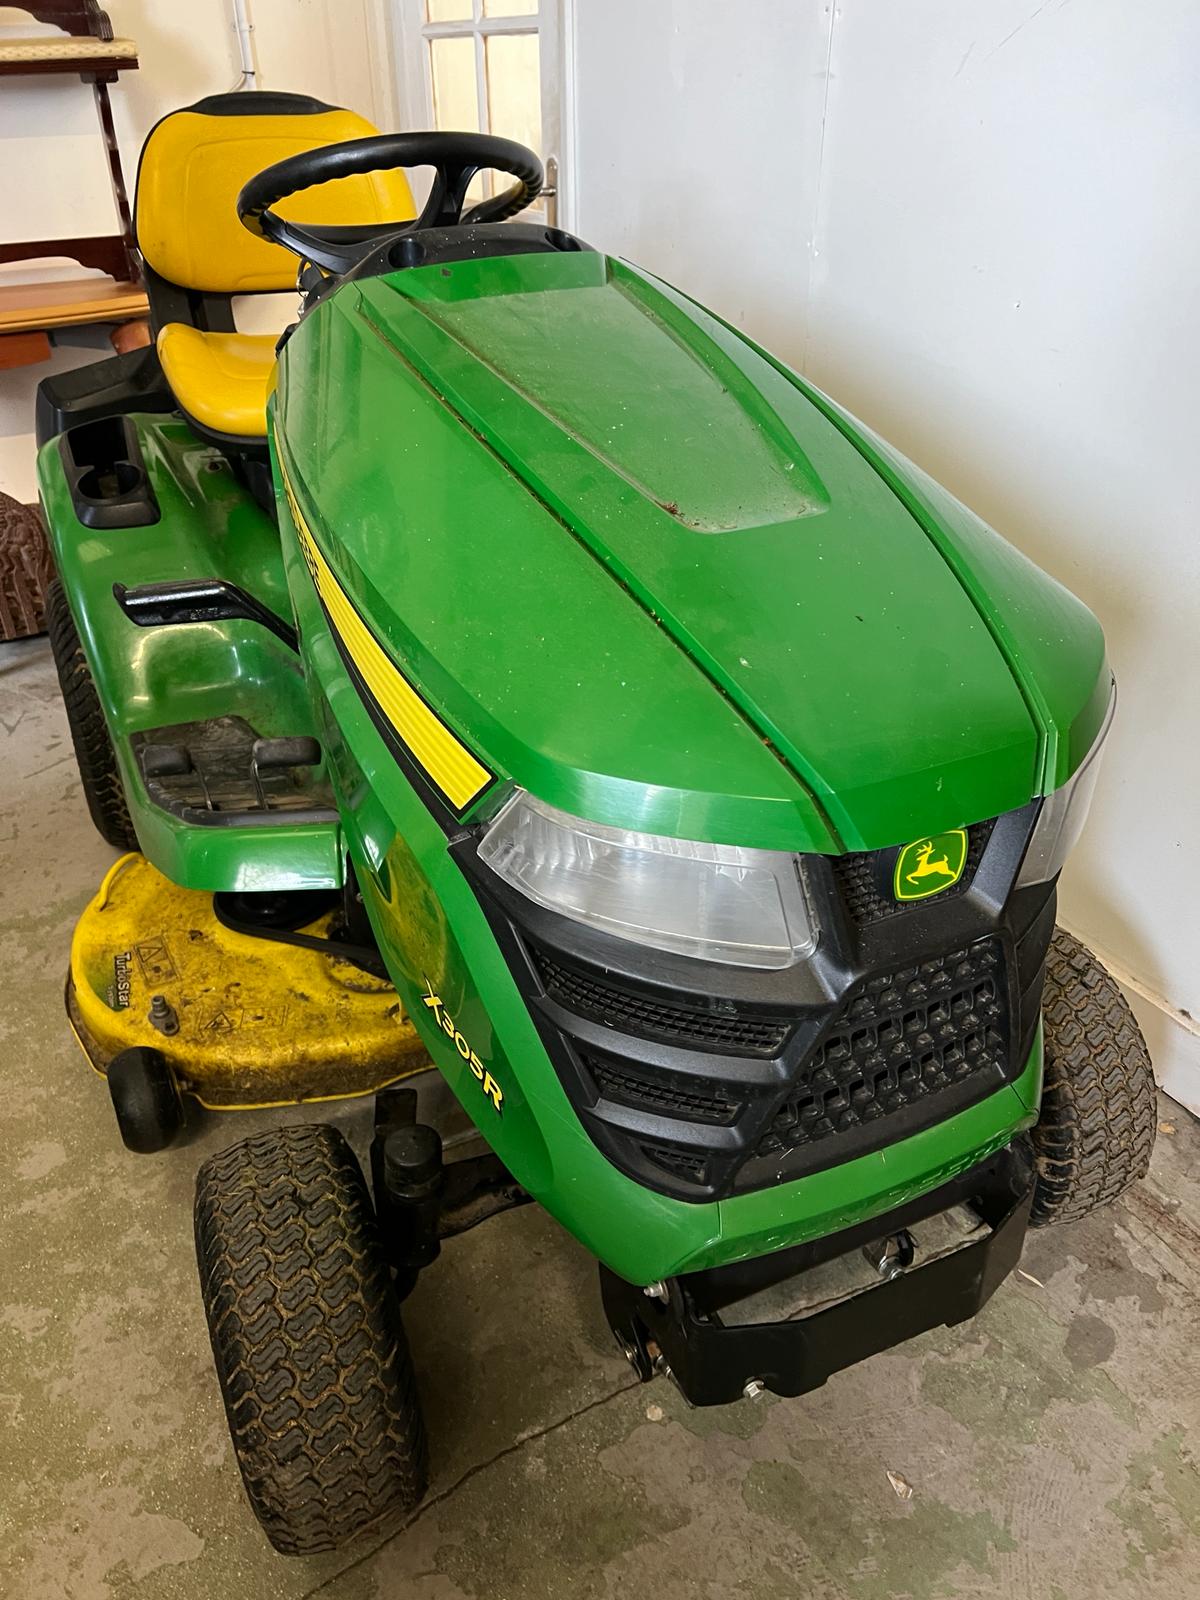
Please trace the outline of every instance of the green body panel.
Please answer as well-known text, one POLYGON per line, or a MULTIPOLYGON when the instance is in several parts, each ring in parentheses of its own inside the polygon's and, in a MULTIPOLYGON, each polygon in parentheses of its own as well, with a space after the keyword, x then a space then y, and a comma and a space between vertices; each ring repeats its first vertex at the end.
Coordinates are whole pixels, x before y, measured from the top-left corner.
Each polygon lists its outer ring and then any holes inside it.
POLYGON ((746 1258, 868 1219, 934 1187, 998 1149, 1035 1120, 1040 1094, 1042 1054, 1040 1034, 1020 1080, 957 1116, 881 1151, 802 1180, 722 1202, 694 1204, 659 1195, 620 1173, 591 1141, 569 1102, 474 892, 446 850, 446 836, 399 769, 365 709, 327 630, 304 559, 285 521, 284 547, 297 618, 306 641, 318 735, 325 744, 349 846, 375 932, 400 994, 438 1067, 488 1142, 528 1191, 595 1254, 628 1280, 645 1283, 674 1273, 746 1258), (504 1100, 499 1113, 425 1002, 431 992, 500 1085, 504 1100))
MULTIPOLYGON (((520 257, 413 271, 348 287, 303 322, 284 353, 280 427, 331 544, 325 553, 375 629, 453 727, 489 764, 554 804, 607 822, 738 843, 818 850, 875 848, 1019 806, 1037 792, 1045 734, 976 600, 915 514, 792 379, 713 318, 619 264, 594 255, 520 257)), ((1090 672, 1084 701, 1095 692, 1097 660, 1068 643, 1067 691, 1090 672)))
POLYGON ((995 635, 1043 732, 1037 792, 1047 794, 1067 781, 1089 751, 1103 723, 1111 695, 1111 673, 1107 664, 1103 634, 1095 615, 1069 591, 1049 577, 926 474, 861 425, 857 423, 868 459, 877 459, 885 476, 911 503, 951 565, 960 573, 995 635))
POLYGON ((915 464, 816 387, 755 346, 756 351, 791 379, 856 447, 928 533, 986 621, 1026 699, 1040 735, 1037 793, 1048 793, 1065 783, 1088 753, 1104 721, 1112 689, 1102 630, 1096 617, 1075 595, 1050 577, 915 464))
POLYGON ((85 528, 76 518, 55 439, 46 444, 39 456, 39 484, 53 555, 96 681, 142 851, 165 874, 183 887, 217 890, 337 886, 343 875, 338 825, 198 827, 176 819, 149 802, 128 740, 141 730, 240 714, 265 737, 313 732, 300 661, 261 626, 239 621, 152 629, 140 629, 126 619, 113 598, 113 585, 219 576, 244 586, 278 612, 291 613, 277 530, 241 487, 215 450, 200 443, 182 421, 155 415, 133 417, 162 519, 151 526, 104 531, 85 528))
POLYGON ((543 504, 497 458, 357 316, 355 291, 346 290, 309 317, 287 344, 277 404, 290 475, 305 497, 326 557, 374 631, 433 706, 490 766, 571 812, 693 837, 722 836, 768 847, 831 849, 831 833, 800 785, 725 697, 543 504))

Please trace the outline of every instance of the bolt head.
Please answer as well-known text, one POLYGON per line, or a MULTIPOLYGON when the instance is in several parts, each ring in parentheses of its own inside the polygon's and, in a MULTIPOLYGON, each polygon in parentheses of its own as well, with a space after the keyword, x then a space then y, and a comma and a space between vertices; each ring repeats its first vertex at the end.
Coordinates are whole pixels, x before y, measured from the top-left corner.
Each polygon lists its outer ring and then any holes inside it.
POLYGON ((751 1378, 745 1385, 743 1391, 744 1397, 748 1399, 755 1399, 765 1392, 766 1386, 762 1380, 755 1378, 751 1378))
POLYGON ((669 1299, 669 1294, 666 1284, 660 1279, 644 1287, 643 1293, 646 1297, 667 1303, 669 1299))

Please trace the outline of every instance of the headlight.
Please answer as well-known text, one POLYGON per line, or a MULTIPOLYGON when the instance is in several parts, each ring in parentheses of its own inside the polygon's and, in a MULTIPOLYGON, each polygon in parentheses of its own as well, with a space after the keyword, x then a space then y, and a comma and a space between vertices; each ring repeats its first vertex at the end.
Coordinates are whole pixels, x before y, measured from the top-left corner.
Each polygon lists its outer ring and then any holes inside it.
POLYGON ((1017 886, 1047 882, 1060 871, 1079 837, 1087 819, 1094 793, 1104 747, 1111 727, 1116 705, 1116 690, 1114 684, 1102 727, 1086 757, 1069 780, 1045 799, 1026 852, 1017 881, 1017 886))
POLYGON ((480 844, 479 856, 498 875, 535 902, 586 925, 654 949, 742 966, 779 969, 811 953, 817 944, 795 855, 789 853, 710 844, 624 830, 580 820, 521 792, 501 810, 480 844))

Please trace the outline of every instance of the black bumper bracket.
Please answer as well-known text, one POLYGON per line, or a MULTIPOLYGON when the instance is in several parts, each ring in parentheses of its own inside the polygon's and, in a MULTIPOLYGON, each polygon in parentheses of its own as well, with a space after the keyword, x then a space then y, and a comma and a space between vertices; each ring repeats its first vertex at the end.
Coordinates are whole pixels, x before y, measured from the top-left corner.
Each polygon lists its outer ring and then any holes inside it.
POLYGON ((824 1239, 747 1262, 676 1277, 647 1289, 626 1282, 601 1265, 601 1287, 607 1319, 632 1364, 643 1380, 667 1371, 690 1403, 697 1406, 729 1403, 765 1388, 782 1396, 796 1396, 820 1387, 834 1373, 939 1325, 960 1323, 976 1314, 1019 1261, 1033 1194, 1033 1162, 1027 1139, 1021 1138, 996 1155, 915 1202, 824 1239), (986 1227, 979 1238, 829 1306, 783 1321, 736 1325, 723 1322, 719 1311, 764 1288, 790 1280, 807 1270, 959 1204, 969 1204, 986 1227))

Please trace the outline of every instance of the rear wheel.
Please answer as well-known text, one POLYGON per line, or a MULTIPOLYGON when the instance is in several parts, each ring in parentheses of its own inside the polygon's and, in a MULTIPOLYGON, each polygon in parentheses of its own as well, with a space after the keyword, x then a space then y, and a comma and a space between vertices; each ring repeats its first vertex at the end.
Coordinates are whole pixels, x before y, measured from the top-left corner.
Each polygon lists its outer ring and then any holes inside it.
POLYGON ((301 1555, 330 1550, 391 1514, 413 1509, 426 1486, 427 1447, 413 1369, 364 1178, 344 1137, 330 1126, 271 1130, 238 1143, 207 1161, 196 1178, 195 1231, 202 1295, 234 1449, 251 1506, 277 1551, 301 1555))
POLYGON ((138 847, 121 778, 95 684, 61 583, 54 578, 46 590, 46 626, 55 663, 84 795, 96 828, 106 841, 117 849, 132 850, 138 847))
POLYGON ((1033 1133, 1037 1172, 1031 1225, 1077 1220, 1113 1200, 1148 1171, 1157 1122, 1156 1092, 1150 1056, 1136 1019, 1114 980, 1089 950, 1064 930, 1056 929, 1048 953, 1043 1009, 1045 1049, 1045 1077, 1040 1120, 1033 1133))

